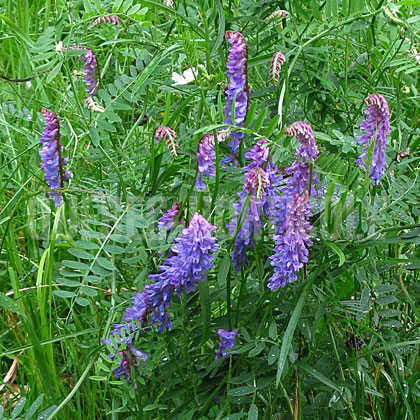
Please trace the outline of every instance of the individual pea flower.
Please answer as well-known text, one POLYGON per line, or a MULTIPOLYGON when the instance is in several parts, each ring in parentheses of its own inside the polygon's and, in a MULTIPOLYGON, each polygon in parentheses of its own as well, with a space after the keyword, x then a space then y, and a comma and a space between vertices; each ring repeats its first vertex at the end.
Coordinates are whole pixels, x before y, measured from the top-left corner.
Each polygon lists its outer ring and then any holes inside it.
POLYGON ((283 131, 287 135, 294 135, 300 143, 300 145, 295 154, 296 156, 301 158, 304 163, 308 160, 311 162, 315 161, 319 152, 318 148, 315 142, 315 137, 311 125, 305 122, 297 121, 293 123, 283 131))
POLYGON ((275 246, 273 254, 270 258, 274 271, 272 276, 268 282, 268 287, 274 291, 277 289, 297 280, 297 274, 304 264, 308 262, 308 247, 312 245, 308 232, 310 231, 312 227, 309 222, 309 218, 311 215, 309 208, 309 198, 307 190, 301 195, 297 193, 289 205, 285 221, 278 234, 274 236, 275 246))
POLYGON ((175 131, 169 127, 165 126, 159 126, 156 131, 155 136, 155 140, 157 144, 161 139, 164 139, 166 143, 170 153, 173 158, 177 157, 177 150, 178 146, 177 139, 177 135, 175 131))
POLYGON ((177 217, 180 221, 181 217, 178 218, 179 209, 182 204, 182 202, 175 202, 172 206, 167 212, 162 215, 158 222, 158 230, 160 233, 163 228, 166 232, 169 232, 173 227, 174 223, 177 219, 177 217))
POLYGON ((367 149, 368 144, 373 143, 373 152, 370 167, 369 176, 372 180, 372 185, 378 185, 381 178, 385 171, 386 163, 385 159, 386 141, 386 137, 391 131, 389 121, 389 110, 388 103, 382 94, 372 94, 366 98, 364 102, 368 107, 365 114, 369 117, 362 122, 360 129, 366 132, 359 138, 359 145, 364 145, 363 152, 356 161, 360 169, 366 169, 367 149))
MULTIPOLYGON (((214 135, 213 133, 208 133, 203 136, 199 142, 198 147, 197 155, 198 169, 196 180, 196 186, 199 191, 201 191, 207 188, 206 184, 202 180, 202 175, 213 179, 216 175, 216 167, 214 162, 216 158, 214 135)), ((217 139, 219 143, 225 140, 228 134, 227 132, 217 132, 217 139)))
POLYGON ((164 5, 168 7, 173 8, 174 3, 173 0, 164 0, 164 5))
POLYGON ((91 25, 90 28, 92 28, 102 23, 110 23, 116 26, 117 28, 119 25, 119 20, 118 16, 110 15, 112 16, 102 16, 94 20, 91 25))
POLYGON ((216 360, 220 359, 219 358, 227 356, 227 354, 226 350, 231 348, 234 346, 234 342, 237 332, 237 330, 227 331, 223 329, 219 329, 218 331, 219 341, 218 349, 216 355, 216 360))
POLYGON ((44 171, 44 178, 48 186, 52 189, 49 193, 49 197, 53 201, 55 206, 58 207, 62 204, 62 193, 56 189, 63 188, 63 183, 67 181, 71 178, 71 172, 64 169, 67 163, 68 159, 60 155, 64 147, 60 143, 60 134, 59 119, 57 114, 42 108, 41 111, 45 120, 45 125, 41 139, 42 147, 40 151, 42 167, 44 171))
MULTIPOLYGON (((226 101, 226 105, 224 109, 225 123, 243 127, 248 107, 249 94, 249 90, 247 78, 247 44, 244 37, 239 32, 229 31, 225 33, 226 40, 232 45, 228 56, 227 75, 229 78, 229 83, 225 91, 226 101)), ((225 164, 232 162, 236 163, 240 143, 244 136, 243 131, 233 130, 230 136, 231 140, 228 144, 231 150, 229 156, 221 161, 225 164)))
POLYGON ((127 383, 131 381, 131 368, 133 367, 138 368, 141 361, 147 360, 148 354, 143 351, 129 344, 125 350, 119 352, 120 360, 120 365, 114 369, 114 377, 118 378, 122 376, 126 379, 127 383))
POLYGON ((105 109, 100 105, 96 102, 95 102, 90 96, 85 99, 85 103, 88 109, 92 111, 92 112, 96 112, 101 113, 105 112, 105 109))
POLYGON ((285 55, 280 51, 278 51, 273 54, 271 63, 269 69, 269 77, 271 81, 274 85, 278 85, 279 80, 280 76, 280 71, 282 66, 286 59, 285 55))
POLYGON ((82 60, 84 64, 83 71, 85 75, 82 79, 86 84, 86 88, 85 90, 91 98, 97 94, 99 88, 98 79, 98 69, 96 56, 91 49, 87 49, 85 53, 82 56, 82 60))

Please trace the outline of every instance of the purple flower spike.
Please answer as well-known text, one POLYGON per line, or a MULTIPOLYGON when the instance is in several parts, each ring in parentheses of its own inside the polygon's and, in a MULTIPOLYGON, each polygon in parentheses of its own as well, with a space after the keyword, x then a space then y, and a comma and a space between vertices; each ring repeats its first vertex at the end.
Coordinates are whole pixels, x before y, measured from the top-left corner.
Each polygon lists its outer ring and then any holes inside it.
POLYGON ((386 139, 387 134, 391 133, 389 122, 389 110, 388 103, 382 94, 372 94, 365 99, 365 104, 369 107, 364 113, 369 117, 361 123, 361 129, 365 131, 363 135, 359 137, 359 144, 365 146, 357 161, 360 170, 362 168, 366 169, 367 147, 367 143, 374 142, 374 146, 369 175, 372 180, 372 185, 378 185, 381 178, 385 171, 386 163, 385 159, 386 139))
POLYGON ((44 171, 44 178, 47 184, 53 191, 49 192, 50 199, 54 202, 55 206, 58 207, 62 204, 62 195, 60 191, 54 190, 63 187, 63 183, 71 178, 71 172, 63 169, 66 164, 68 159, 60 155, 63 148, 60 143, 59 120, 57 114, 42 108, 41 111, 45 119, 45 125, 41 139, 42 147, 40 151, 42 167, 44 171))
POLYGON ((86 88, 85 90, 88 94, 91 97, 95 96, 99 88, 98 81, 98 72, 96 56, 89 48, 82 56, 82 58, 84 65, 83 71, 85 75, 82 80, 86 83, 86 88))
POLYGON ((259 167, 255 167, 248 172, 246 176, 244 188, 247 192, 251 194, 251 196, 261 200, 266 188, 270 183, 270 182, 266 173, 263 169, 259 167))
MULTIPOLYGON (((225 91, 226 99, 226 105, 224 111, 226 124, 231 124, 243 127, 248 107, 249 93, 249 89, 247 79, 247 44, 244 37, 238 32, 229 31, 225 33, 225 38, 232 46, 229 52, 227 68, 227 75, 229 78, 229 83, 225 91), (234 110, 234 119, 232 113, 232 107, 234 110)), ((223 163, 236 162, 239 146, 241 141, 244 136, 243 132, 235 130, 231 132, 231 140, 228 144, 231 149, 230 155, 227 158, 223 159, 223 163)))
POLYGON ((153 274, 148 277, 156 282, 146 286, 145 291, 149 298, 149 304, 153 311, 152 321, 154 325, 159 320, 161 330, 170 328, 169 312, 167 310, 170 304, 171 297, 174 290, 181 297, 183 288, 187 294, 195 291, 199 280, 204 280, 210 269, 214 267, 213 261, 215 257, 211 254, 217 250, 216 239, 211 232, 217 228, 208 223, 206 219, 196 212, 193 217, 188 227, 183 229, 181 233, 175 240, 176 243, 172 250, 173 255, 165 260, 159 268, 161 272, 157 274, 153 274))
POLYGON ((226 350, 233 347, 236 334, 237 334, 237 330, 228 331, 221 329, 218 330, 219 340, 219 344, 218 349, 216 355, 216 360, 227 355, 228 354, 224 351, 226 350))
POLYGON ((302 161, 305 162, 309 159, 313 163, 316 159, 319 151, 315 142, 315 138, 314 133, 310 124, 300 121, 296 121, 284 130, 285 135, 293 135, 297 138, 300 143, 300 145, 296 152, 296 157, 301 157, 302 161))
POLYGON ((158 230, 160 233, 163 228, 168 232, 172 229, 174 223, 177 218, 181 202, 175 202, 172 206, 167 212, 162 215, 158 222, 158 230))
MULTIPOLYGON (((202 180, 203 175, 210 178, 214 178, 216 174, 216 167, 214 161, 216 158, 216 154, 214 149, 215 143, 214 139, 214 135, 211 133, 203 136, 199 142, 198 147, 197 157, 198 165, 198 171, 196 181, 196 186, 199 191, 201 191, 207 188, 206 184, 202 180)), ((225 140, 228 134, 225 132, 217 132, 218 143, 225 140)))
POLYGON ((308 262, 308 247, 312 245, 308 232, 312 227, 308 220, 310 216, 308 192, 306 190, 303 195, 297 194, 290 203, 288 209, 285 222, 281 228, 280 233, 274 236, 275 245, 274 254, 270 257, 272 266, 274 267, 274 272, 268 283, 268 287, 274 291, 281 287, 285 286, 287 282, 291 283, 297 280, 297 274, 304 263, 308 262))

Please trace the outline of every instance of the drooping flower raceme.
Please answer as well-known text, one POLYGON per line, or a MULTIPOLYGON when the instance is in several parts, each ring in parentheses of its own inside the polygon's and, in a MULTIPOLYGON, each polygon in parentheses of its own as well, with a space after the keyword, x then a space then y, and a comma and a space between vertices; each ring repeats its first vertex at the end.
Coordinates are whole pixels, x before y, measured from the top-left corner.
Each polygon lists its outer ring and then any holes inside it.
POLYGON ((219 342, 218 349, 216 355, 216 360, 227 355, 226 350, 233 347, 236 334, 237 334, 237 330, 228 331, 221 329, 218 330, 219 342))
POLYGON ((165 229, 168 233, 172 228, 174 223, 177 218, 178 215, 181 202, 174 202, 174 203, 170 209, 165 213, 161 216, 158 222, 158 230, 160 233, 162 229, 165 229))
POLYGON ((312 177, 310 180, 310 164, 314 163, 319 152, 318 148, 315 142, 315 138, 311 125, 301 121, 296 121, 284 130, 286 135, 295 135, 300 144, 295 153, 296 160, 286 169, 286 173, 292 176, 286 178, 284 185, 280 189, 282 194, 278 199, 276 203, 276 210, 272 212, 272 222, 276 224, 276 233, 278 235, 285 220, 286 214, 290 201, 294 198, 296 194, 301 194, 311 185, 311 195, 316 195, 314 184, 320 184, 314 167, 313 166, 312 177))
POLYGON ((300 143, 300 145, 296 152, 296 157, 300 157, 303 162, 309 161, 314 162, 319 152, 318 148, 315 142, 315 137, 312 128, 307 122, 297 121, 293 123, 288 127, 284 129, 284 133, 288 135, 294 135, 300 143))
POLYGON ((245 154, 245 157, 253 161, 243 169, 247 170, 243 191, 238 192, 239 202, 233 204, 234 212, 234 216, 227 226, 231 235, 236 235, 232 256, 232 260, 235 264, 236 271, 239 271, 241 267, 248 264, 246 249, 254 247, 254 235, 261 233, 264 224, 263 213, 271 220, 271 212, 276 207, 272 204, 277 200, 276 190, 281 177, 277 173, 277 168, 269 156, 269 148, 264 146, 267 140, 261 138, 252 149, 245 154))
POLYGON ((296 194, 290 203, 286 215, 286 219, 279 233, 274 236, 275 246, 273 255, 270 257, 272 266, 274 267, 274 272, 268 283, 268 287, 273 291, 285 286, 287 282, 294 282, 297 278, 297 274, 304 263, 308 262, 308 247, 312 245, 310 238, 308 233, 312 227, 308 220, 311 215, 309 208, 309 199, 307 189, 302 195, 296 194))
MULTIPOLYGON (((226 105, 224 110, 225 120, 225 124, 232 124, 243 127, 248 107, 249 93, 249 89, 247 79, 247 44, 244 37, 239 32, 229 31, 224 34, 226 39, 231 44, 231 48, 228 56, 227 75, 229 78, 229 84, 225 91, 226 99, 226 105)), ((226 164, 232 161, 236 163, 239 146, 241 141, 244 136, 243 132, 235 130, 230 133, 231 140, 228 144, 231 150, 229 156, 221 161, 226 164)))
POLYGON ((361 129, 366 132, 359 138, 359 144, 364 146, 363 152, 359 157, 357 161, 359 168, 366 169, 367 145, 372 142, 374 142, 372 158, 370 164, 369 176, 372 180, 372 184, 377 185, 385 171, 386 163, 385 159, 386 137, 390 132, 389 117, 389 110, 388 103, 382 94, 372 94, 365 99, 365 103, 368 107, 365 114, 369 117, 361 123, 361 129))
POLYGON ((162 139, 164 139, 166 143, 170 153, 173 158, 177 157, 177 150, 178 146, 177 139, 177 135, 175 131, 169 127, 167 126, 159 126, 156 131, 155 136, 155 142, 157 143, 162 139))
MULTIPOLYGON (((123 342, 128 346, 132 344, 134 337, 142 335, 143 331, 140 331, 140 326, 144 328, 148 323, 148 318, 151 314, 152 325, 159 323, 158 333, 171 328, 169 308, 173 291, 181 298, 183 289, 187 293, 195 291, 199 280, 204 280, 209 271, 213 266, 214 254, 217 248, 216 238, 211 235, 216 228, 196 211, 190 223, 175 240, 176 244, 172 249, 172 256, 167 258, 159 268, 161 272, 148 276, 154 283, 146 285, 143 293, 138 293, 134 295, 131 307, 127 309, 124 318, 129 324, 114 324, 114 329, 110 332, 110 337, 101 341, 113 347, 114 353, 118 352, 118 348, 123 342)), ((122 354, 121 364, 117 370, 118 374, 125 375, 127 362, 127 354, 122 354)), ((129 348, 131 352, 144 359, 148 356, 140 350, 134 351, 129 348)), ((116 357, 112 353, 111 358, 116 357)))
MULTIPOLYGON (((216 175, 216 170, 215 161, 216 157, 214 135, 213 133, 208 133, 203 136, 199 142, 198 147, 197 155, 198 169, 196 180, 196 186, 199 191, 206 189, 206 185, 202 179, 202 175, 213 179, 216 175)), ((227 132, 217 132, 217 139, 219 143, 225 140, 228 134, 227 132)))
POLYGON ((98 73, 97 62, 96 57, 92 50, 88 49, 82 56, 82 59, 84 63, 83 71, 85 75, 82 80, 86 83, 86 88, 85 90, 88 94, 91 97, 95 96, 98 91, 99 87, 98 82, 98 73))
POLYGON ((269 70, 269 77, 271 81, 274 85, 277 85, 279 81, 281 68, 286 59, 285 55, 280 51, 277 52, 272 55, 272 59, 269 70))
POLYGON ((42 167, 44 171, 44 178, 48 186, 53 190, 49 192, 50 198, 58 208, 62 203, 62 193, 54 189, 62 188, 64 182, 68 181, 71 177, 71 172, 64 169, 64 167, 67 163, 68 159, 60 155, 63 149, 60 143, 60 134, 59 119, 57 114, 42 108, 41 111, 45 119, 45 125, 41 139, 42 146, 40 154, 41 156, 42 167))

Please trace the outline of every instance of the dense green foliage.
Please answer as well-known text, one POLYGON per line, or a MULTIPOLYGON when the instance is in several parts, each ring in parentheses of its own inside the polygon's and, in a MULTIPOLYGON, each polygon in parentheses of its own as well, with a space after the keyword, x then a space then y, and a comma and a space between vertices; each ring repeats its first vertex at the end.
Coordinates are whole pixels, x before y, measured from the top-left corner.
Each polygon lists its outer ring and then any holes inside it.
MULTIPOLYGON (((0 371, 3 418, 81 419, 360 419, 420 419, 419 300, 420 244, 418 158, 420 139, 419 74, 420 22, 418 0, 349 0, 267 1, 174 0, 173 9, 156 0, 0 1, 1 48, 0 73, 10 79, 32 78, 26 82, 0 81, 0 371), (221 168, 204 192, 198 193, 195 186, 197 144, 203 133, 223 127, 228 46, 223 39, 226 30, 240 31, 248 42, 248 77, 251 95, 240 159, 245 164, 244 154, 261 136, 269 139, 274 162, 281 168, 290 165, 297 142, 284 134, 283 127, 299 119, 309 122, 314 129, 320 155, 316 162, 322 196, 313 200, 310 260, 296 282, 274 293, 267 288, 274 227, 267 223, 253 250, 248 250, 249 266, 237 273, 230 261, 232 239, 226 227, 245 177, 239 168, 221 168), (140 342, 150 358, 133 373, 137 386, 112 376, 113 366, 101 339, 107 336, 113 322, 119 322, 135 291, 142 291, 182 227, 177 227, 167 238, 157 233, 156 223, 161 214, 181 199, 188 220, 197 210, 216 226, 219 247, 215 266, 197 292, 173 300, 170 310, 174 328, 159 335, 154 327, 140 342), (357 144, 365 97, 374 92, 383 94, 389 102, 392 132, 388 137, 386 174, 377 187, 354 164, 361 150, 357 144), (40 107, 56 111, 60 116, 62 143, 74 177, 63 192, 64 204, 56 209, 49 199, 40 164, 40 139, 44 124, 40 107), (86 108, 80 61, 68 46, 87 45, 97 56, 100 73, 99 91, 95 99, 105 110, 102 114, 86 108), (218 328, 239 330, 232 357, 215 360, 218 328), (152 138, 158 125, 168 125, 178 132, 178 157, 172 158, 163 142, 157 145, 152 138), (286 56, 278 87, 270 83, 267 72, 273 53, 280 49, 286 56), (192 66, 200 71, 195 81, 187 85, 173 86, 172 71, 181 73, 192 66), (89 27, 98 16, 117 14, 120 27, 107 23, 89 27), (266 21, 268 16, 282 8, 290 14, 285 18, 266 21), (410 154, 396 159, 409 146, 410 154), (16 360, 14 374, 6 376, 16 360), (65 50, 55 50, 60 40, 65 50)), ((223 142, 217 148, 218 160, 229 152, 223 142)))

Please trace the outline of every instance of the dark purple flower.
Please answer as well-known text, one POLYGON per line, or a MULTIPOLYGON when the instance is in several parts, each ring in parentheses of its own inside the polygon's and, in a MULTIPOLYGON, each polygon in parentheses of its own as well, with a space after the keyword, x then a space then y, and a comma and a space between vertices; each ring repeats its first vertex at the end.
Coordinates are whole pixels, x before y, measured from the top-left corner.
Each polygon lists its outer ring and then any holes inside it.
POLYGON ((372 94, 365 99, 365 103, 368 107, 365 114, 369 117, 361 123, 361 129, 365 131, 363 135, 359 137, 359 145, 365 145, 362 153, 357 160, 359 167, 366 169, 367 149, 367 145, 372 142, 374 143, 372 158, 370 164, 369 176, 372 180, 372 184, 377 185, 385 171, 386 163, 385 159, 386 139, 387 134, 391 133, 389 122, 389 110, 388 103, 382 94, 372 94))
POLYGON ((53 190, 49 192, 50 199, 53 201, 56 207, 60 206, 62 203, 62 195, 60 191, 54 190, 63 187, 63 183, 71 178, 71 172, 66 170, 63 168, 67 163, 68 159, 60 155, 63 149, 60 143, 59 120, 58 115, 55 113, 42 108, 41 111, 45 119, 45 125, 41 139, 42 147, 40 151, 42 167, 44 171, 44 178, 48 186, 53 190))
MULTIPOLYGON (((196 186, 199 191, 206 189, 206 184, 203 183, 202 178, 203 175, 210 178, 214 178, 216 174, 216 167, 214 161, 216 158, 216 154, 214 149, 215 143, 214 138, 214 134, 210 133, 203 136, 199 142, 198 147, 197 156, 198 166, 198 170, 196 180, 196 186)), ((224 141, 227 136, 227 132, 217 132, 217 136, 218 142, 224 141)))
POLYGON ((178 146, 177 139, 177 135, 175 131, 169 127, 165 126, 159 126, 156 131, 155 136, 155 142, 157 143, 162 139, 164 139, 166 143, 170 153, 173 158, 177 157, 177 150, 178 146))
POLYGON ((227 331, 219 328, 218 332, 219 338, 219 342, 218 349, 216 355, 216 360, 227 355, 228 354, 224 351, 226 350, 233 347, 236 334, 237 334, 237 330, 227 331))
POLYGON ((283 63, 285 62, 286 58, 282 52, 278 51, 278 52, 274 53, 272 57, 272 59, 269 70, 269 77, 271 81, 274 85, 277 85, 280 77, 280 71, 283 63))
POLYGON ((120 365, 114 369, 114 377, 117 378, 123 376, 129 383, 131 379, 131 367, 139 367, 140 361, 144 361, 147 359, 148 355, 144 352, 142 350, 138 349, 131 345, 128 345, 126 350, 119 352, 121 358, 120 365))
POLYGON ((99 88, 98 81, 98 73, 97 62, 95 54, 90 49, 86 49, 88 50, 82 55, 82 59, 84 63, 83 71, 85 75, 82 80, 86 83, 86 88, 85 90, 88 94, 91 97, 95 96, 99 88))
MULTIPOLYGON (((175 202, 172 206, 167 212, 162 215, 158 222, 158 230, 160 233, 162 229, 164 229, 168 232, 171 230, 178 215, 181 202, 175 202)), ((180 220, 180 218, 177 219, 180 220)))
POLYGON ((285 221, 278 234, 274 236, 275 245, 274 254, 270 257, 272 266, 274 267, 274 272, 268 283, 268 287, 273 291, 285 286, 287 282, 294 282, 297 278, 297 274, 304 263, 308 262, 308 247, 312 245, 308 232, 312 227, 308 220, 311 215, 309 208, 309 199, 307 190, 301 195, 297 194, 289 204, 285 221))
MULTIPOLYGON (((225 91, 226 99, 226 105, 224 110, 225 120, 225 124, 231 124, 243 127, 248 107, 249 93, 249 89, 247 81, 247 44, 244 38, 239 32, 229 31, 225 33, 226 40, 232 45, 228 56, 227 75, 229 78, 229 84, 225 91), (232 108, 234 111, 234 118, 232 114, 232 108)), ((223 159, 223 163, 236 162, 238 150, 241 141, 244 136, 243 132, 234 130, 230 136, 232 140, 228 144, 231 149, 230 155, 227 158, 223 159)))

